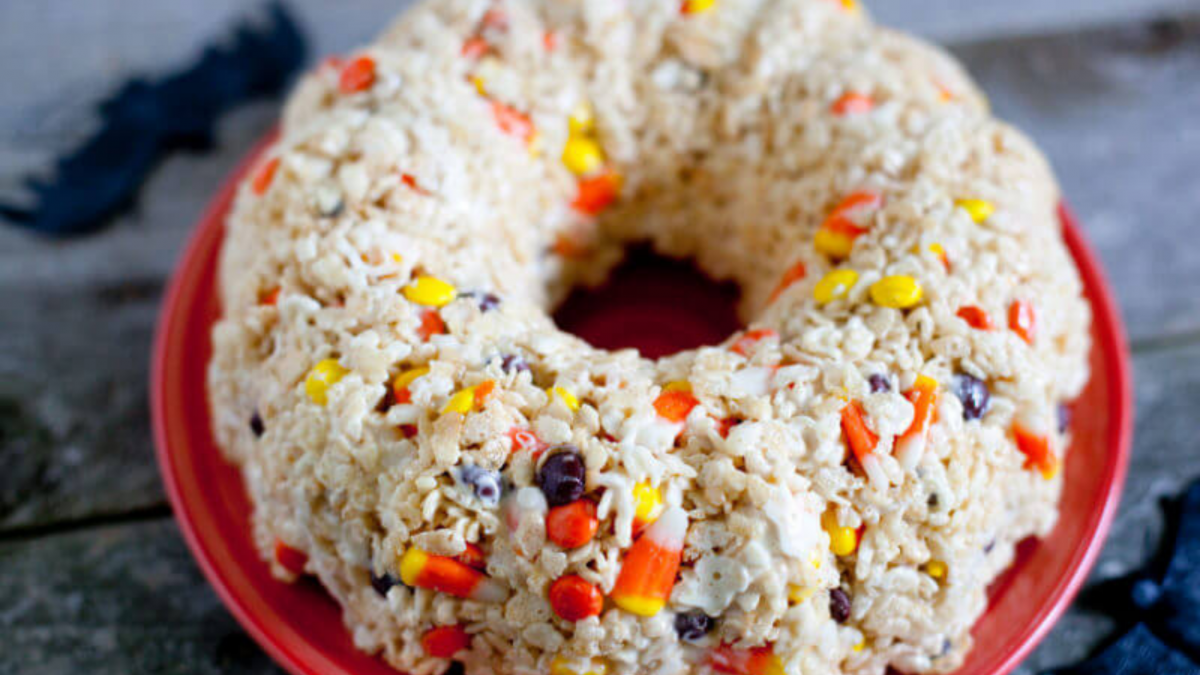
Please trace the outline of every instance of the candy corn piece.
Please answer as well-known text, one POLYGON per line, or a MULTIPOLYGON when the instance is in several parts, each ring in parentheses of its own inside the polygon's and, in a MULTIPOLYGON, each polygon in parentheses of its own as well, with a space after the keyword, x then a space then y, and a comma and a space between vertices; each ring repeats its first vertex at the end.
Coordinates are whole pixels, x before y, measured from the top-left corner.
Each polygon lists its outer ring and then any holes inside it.
POLYGON ((293 575, 300 576, 304 574, 306 565, 308 561, 308 555, 304 552, 287 545, 282 540, 276 539, 274 545, 274 553, 276 561, 286 570, 293 575))
POLYGON ((664 507, 661 491, 646 482, 640 482, 633 487, 633 495, 635 511, 632 528, 635 535, 652 523, 661 515, 664 507))
POLYGON ((918 464, 925 450, 929 429, 932 424, 938 398, 938 382, 922 374, 917 379, 912 389, 904 394, 914 408, 914 418, 908 429, 896 440, 895 455, 903 467, 910 469, 918 464))
POLYGON ((861 404, 857 401, 848 401, 841 411, 841 425, 847 444, 855 458, 861 463, 865 463, 868 458, 872 455, 878 442, 878 436, 869 429, 864 418, 865 414, 861 404))
POLYGON ((483 602, 498 602, 504 600, 507 594, 503 586, 477 570, 450 557, 433 555, 416 548, 410 548, 403 555, 400 562, 400 573, 402 582, 409 586, 429 589, 467 599, 483 602))
POLYGON ((713 670, 730 675, 784 675, 784 669, 781 660, 774 654, 772 644, 748 649, 739 649, 727 644, 723 644, 709 652, 708 661, 713 670))
POLYGON ((631 613, 647 617, 656 615, 664 606, 672 591, 680 563, 688 524, 686 513, 677 506, 671 506, 632 545, 625 557, 610 596, 617 606, 631 613))
POLYGON ((1048 435, 1035 431, 1035 425, 1029 425, 1026 421, 1022 420, 1014 423, 1012 429, 1019 451, 1027 457, 1024 465, 1026 469, 1037 469, 1046 480, 1051 480, 1056 476, 1060 468, 1060 461, 1051 448, 1048 435))

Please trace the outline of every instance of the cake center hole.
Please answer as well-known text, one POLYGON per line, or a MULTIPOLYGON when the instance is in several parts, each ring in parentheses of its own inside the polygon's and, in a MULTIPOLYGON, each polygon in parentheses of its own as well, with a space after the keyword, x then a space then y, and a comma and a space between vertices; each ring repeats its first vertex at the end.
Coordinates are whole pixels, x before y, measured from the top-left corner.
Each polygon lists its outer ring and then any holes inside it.
POLYGON ((657 255, 646 246, 629 249, 625 261, 616 268, 606 282, 598 289, 575 288, 555 313, 554 318, 560 328, 582 338, 595 347, 611 350, 636 347, 644 357, 653 359, 702 346, 717 344, 742 327, 737 315, 736 307, 740 294, 736 284, 715 282, 689 261, 676 260, 657 255))

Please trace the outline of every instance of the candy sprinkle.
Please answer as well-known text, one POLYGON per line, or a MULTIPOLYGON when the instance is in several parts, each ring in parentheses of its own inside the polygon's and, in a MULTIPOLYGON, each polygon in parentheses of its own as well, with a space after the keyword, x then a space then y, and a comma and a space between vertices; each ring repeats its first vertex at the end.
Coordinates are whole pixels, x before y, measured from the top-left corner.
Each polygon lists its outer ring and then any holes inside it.
POLYGON ((909 309, 919 304, 923 296, 923 288, 913 277, 905 275, 892 275, 879 280, 871 286, 870 293, 873 302, 879 306, 900 309, 909 309))
POLYGON ((846 297, 858 281, 858 273, 851 269, 837 269, 826 274, 816 285, 813 291, 814 299, 821 305, 846 297))
POLYGON ((716 4, 716 0, 683 0, 680 10, 682 14, 688 15, 693 14, 697 14, 709 11, 714 8, 716 4))
POLYGON ((325 359, 315 364, 308 374, 305 380, 305 391, 311 400, 318 405, 323 406, 328 402, 328 389, 342 379, 349 371, 340 365, 336 359, 325 359))
POLYGON ((420 276, 403 289, 404 296, 410 301, 420 305, 435 307, 441 307, 451 302, 455 299, 457 292, 455 287, 447 282, 432 276, 420 276))
POLYGON ((965 210, 974 222, 978 224, 982 223, 989 219, 994 213, 996 209, 993 203, 980 199, 960 199, 955 202, 956 206, 965 210))

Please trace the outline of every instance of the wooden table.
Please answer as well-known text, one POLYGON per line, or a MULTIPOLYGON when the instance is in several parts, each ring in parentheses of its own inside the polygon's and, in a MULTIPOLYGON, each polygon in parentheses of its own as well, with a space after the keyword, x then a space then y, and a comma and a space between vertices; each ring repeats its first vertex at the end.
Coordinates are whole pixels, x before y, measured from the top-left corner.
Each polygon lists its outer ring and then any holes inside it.
MULTIPOLYGON (((279 673, 218 602, 195 567, 171 518, 154 463, 147 419, 147 360, 160 292, 188 231, 222 178, 276 116, 277 101, 250 105, 224 118, 215 150, 201 155, 175 154, 154 173, 137 208, 99 236, 56 243, 0 226, 0 609, 0 672, 30 674, 279 673)), ((1200 0, 876 0, 872 8, 881 19, 949 43, 980 79, 1000 115, 1023 127, 1047 150, 1090 237, 1105 261, 1123 308, 1134 350, 1138 415, 1134 457, 1120 515, 1090 583, 1132 571, 1151 554, 1162 526, 1157 503, 1200 473, 1196 404, 1200 397, 1200 6, 1200 0)), ((156 74, 178 67, 252 5, 236 0, 8 0, 0 9, 0 201, 18 198, 23 175, 44 171, 55 154, 74 144, 92 128, 91 104, 131 74, 156 74)), ((397 7, 396 0, 290 1, 312 34, 315 54, 343 50, 368 39, 397 7)), ((1019 672, 1027 673, 1078 659, 1105 638, 1111 622, 1077 604, 1019 672)))

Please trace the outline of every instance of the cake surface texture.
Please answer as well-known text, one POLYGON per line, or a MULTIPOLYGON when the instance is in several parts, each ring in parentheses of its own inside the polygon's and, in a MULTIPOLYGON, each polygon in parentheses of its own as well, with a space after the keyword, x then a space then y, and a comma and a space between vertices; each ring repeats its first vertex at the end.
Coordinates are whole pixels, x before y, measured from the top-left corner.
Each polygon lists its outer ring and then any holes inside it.
POLYGON ((458 661, 469 675, 861 674, 951 672, 964 661, 991 581, 1011 564, 1017 542, 1049 533, 1056 520, 1066 433, 1061 412, 1087 382, 1090 312, 1058 222, 1059 187, 1047 163, 1030 141, 990 115, 986 100, 955 61, 936 48, 876 25, 848 0, 435 0, 414 6, 367 48, 320 64, 299 83, 285 110, 279 139, 241 187, 229 220, 218 273, 223 314, 216 327, 207 384, 217 442, 245 479, 255 542, 278 578, 314 575, 338 602, 355 644, 411 675, 439 674, 458 661), (739 284, 746 327, 723 342, 652 361, 632 350, 602 351, 557 328, 548 314, 574 285, 599 283, 633 241, 695 262, 710 276, 739 284))

